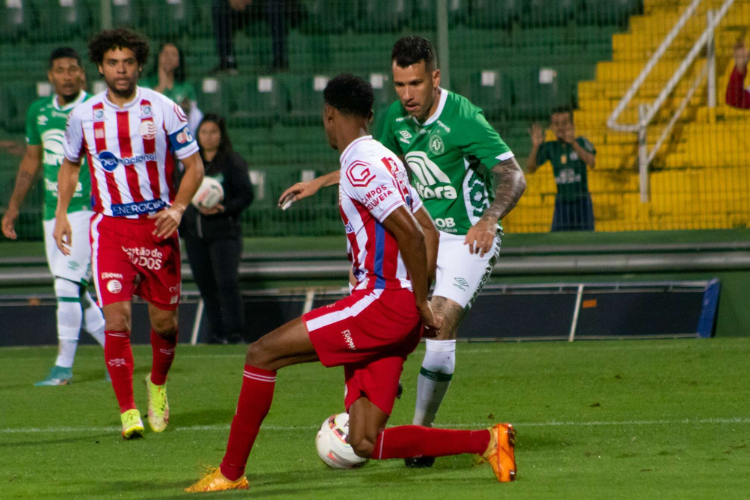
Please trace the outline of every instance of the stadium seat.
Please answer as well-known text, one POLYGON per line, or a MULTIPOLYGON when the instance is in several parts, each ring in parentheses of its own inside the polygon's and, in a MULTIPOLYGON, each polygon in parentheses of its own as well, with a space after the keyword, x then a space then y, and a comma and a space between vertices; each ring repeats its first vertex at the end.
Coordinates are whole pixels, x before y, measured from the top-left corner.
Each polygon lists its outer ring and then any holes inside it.
POLYGON ((512 85, 510 77, 501 69, 487 69, 480 71, 474 71, 462 77, 457 75, 454 80, 457 92, 467 98, 482 109, 488 120, 500 120, 506 117, 511 111, 512 99, 512 85))
POLYGON ((575 17, 577 2, 576 0, 530 0, 527 4, 520 17, 521 26, 528 27, 539 27, 564 26, 575 17))
POLYGON ((5 41, 16 41, 29 32, 32 25, 32 13, 29 0, 21 0, 14 4, 10 4, 4 1, 0 3, 0 40, 5 41))
POLYGON ((305 9, 305 15, 300 24, 300 30, 305 33, 310 34, 330 34, 343 33, 351 28, 354 20, 354 16, 356 9, 352 9, 350 5, 339 0, 304 0, 303 5, 305 9))
POLYGON ((151 0, 143 6, 145 24, 143 30, 149 37, 166 38, 174 38, 179 36, 187 31, 192 21, 192 5, 186 0, 151 0))
POLYGON ((379 33, 390 33, 398 31, 412 16, 412 4, 410 0, 358 0, 357 4, 358 8, 358 13, 356 25, 356 31, 366 33, 372 32, 379 33))
POLYGON ((59 1, 39 0, 34 0, 30 3, 34 8, 38 23, 37 28, 30 33, 31 40, 48 42, 68 40, 73 37, 82 35, 85 29, 90 29, 92 24, 90 11, 84 0, 71 0, 63 5, 59 1))
MULTIPOLYGON (((318 125, 321 121, 323 105, 323 88, 315 88, 316 78, 326 78, 324 77, 299 77, 290 75, 283 78, 283 85, 286 91, 288 98, 289 107, 282 117, 282 123, 296 125, 318 125)), ((321 80, 318 85, 325 86, 325 82, 321 80)))
POLYGON ((467 21, 467 25, 479 28, 502 28, 507 29, 512 25, 513 21, 518 20, 521 14, 521 0, 506 0, 502 1, 494 0, 473 0, 471 6, 471 16, 467 21))
POLYGON ((272 77, 260 77, 249 80, 243 79, 228 79, 221 82, 223 95, 222 102, 226 98, 229 121, 232 126, 243 127, 270 126, 286 109, 286 101, 284 93, 279 81, 272 77), (265 85, 270 82, 270 86, 265 85))
POLYGON ((126 27, 137 28, 141 27, 142 11, 143 6, 139 0, 116 0, 112 2, 112 19, 114 27, 126 27))
POLYGON ((600 26, 609 25, 624 26, 628 24, 629 16, 637 13, 642 10, 642 2, 639 0, 610 0, 605 2, 598 0, 583 0, 583 8, 578 8, 576 16, 576 21, 582 25, 595 25, 600 26))
POLYGON ((37 98, 35 85, 25 80, 20 82, 14 82, 6 84, 8 111, 8 116, 6 124, 6 130, 14 133, 20 133, 24 132, 25 128, 26 115, 28 108, 37 98))

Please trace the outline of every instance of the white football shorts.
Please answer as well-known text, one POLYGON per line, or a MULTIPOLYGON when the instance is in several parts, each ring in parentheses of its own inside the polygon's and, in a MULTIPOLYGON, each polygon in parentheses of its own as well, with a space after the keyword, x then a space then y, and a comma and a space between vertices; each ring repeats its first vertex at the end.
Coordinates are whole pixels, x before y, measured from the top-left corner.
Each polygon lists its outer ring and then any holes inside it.
POLYGON ((91 211, 80 211, 67 214, 72 230, 72 239, 71 256, 66 256, 58 249, 53 235, 56 219, 44 220, 44 234, 47 259, 51 273, 56 277, 63 278, 76 283, 89 284, 91 277, 91 251, 89 234, 90 226, 90 221, 95 213, 91 211))

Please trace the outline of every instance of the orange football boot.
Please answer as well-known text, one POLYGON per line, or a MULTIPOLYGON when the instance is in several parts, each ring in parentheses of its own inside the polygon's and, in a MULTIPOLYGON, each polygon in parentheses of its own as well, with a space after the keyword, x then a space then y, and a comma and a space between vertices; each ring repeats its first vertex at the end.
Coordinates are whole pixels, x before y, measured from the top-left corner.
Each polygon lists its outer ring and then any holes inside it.
POLYGON ((517 468, 514 453, 514 449, 516 432, 511 424, 498 424, 488 429, 490 433, 490 442, 488 448, 481 457, 482 461, 488 462, 492 468, 499 482, 508 482, 516 480, 517 468))
POLYGON ((235 481, 231 481, 222 474, 220 468, 209 469, 209 472, 197 482, 184 490, 187 492, 193 493, 204 492, 209 492, 233 490, 249 490, 249 484, 245 475, 235 481))

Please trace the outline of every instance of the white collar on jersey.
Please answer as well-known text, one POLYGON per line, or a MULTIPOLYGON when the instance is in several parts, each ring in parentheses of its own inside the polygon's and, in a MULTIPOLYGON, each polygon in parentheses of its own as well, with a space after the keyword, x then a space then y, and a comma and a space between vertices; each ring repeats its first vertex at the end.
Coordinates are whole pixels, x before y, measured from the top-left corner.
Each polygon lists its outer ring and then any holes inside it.
POLYGON ((108 97, 109 90, 107 89, 104 94, 103 102, 107 105, 119 111, 127 109, 133 106, 140 101, 141 95, 141 88, 138 86, 136 86, 136 92, 135 96, 132 100, 128 102, 121 108, 117 105, 111 102, 108 97))
POLYGON ((68 104, 62 107, 59 106, 58 97, 56 94, 53 99, 53 104, 54 108, 60 111, 67 111, 73 108, 85 100, 87 93, 83 90, 81 90, 78 96, 75 100, 68 104))
POLYGON ((372 135, 366 135, 368 136, 363 136, 355 140, 349 144, 340 157, 340 161, 342 165, 346 163, 346 157, 353 147, 357 144, 364 141, 369 140, 373 140, 372 135))
MULTIPOLYGON (((421 126, 425 127, 437 121, 441 114, 447 101, 449 91, 445 89, 440 88, 441 92, 439 104, 437 109, 435 113, 424 122, 421 126)), ((418 122, 415 117, 414 120, 418 122)))

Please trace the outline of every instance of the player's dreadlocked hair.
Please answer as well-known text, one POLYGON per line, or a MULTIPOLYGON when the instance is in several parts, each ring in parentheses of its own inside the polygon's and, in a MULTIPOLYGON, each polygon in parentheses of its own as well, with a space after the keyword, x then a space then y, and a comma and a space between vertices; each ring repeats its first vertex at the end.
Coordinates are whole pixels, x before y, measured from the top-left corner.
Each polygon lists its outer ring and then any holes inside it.
POLYGON ((348 74, 340 74, 328 82, 324 92, 324 98, 325 102, 343 114, 352 115, 366 119, 370 117, 374 101, 374 95, 373 90, 370 84, 361 78, 348 74))
POLYGON ((417 36, 409 36, 400 39, 395 43, 392 52, 392 59, 399 67, 404 68, 423 61, 425 62, 425 67, 427 71, 432 71, 436 69, 436 57, 434 49, 430 41, 424 38, 417 36))
POLYGON ((133 51, 140 66, 144 66, 147 61, 149 53, 149 48, 148 41, 142 36, 127 28, 118 28, 116 29, 103 31, 94 37, 88 44, 89 54, 91 61, 97 64, 101 64, 105 53, 111 49, 126 48, 133 51))

